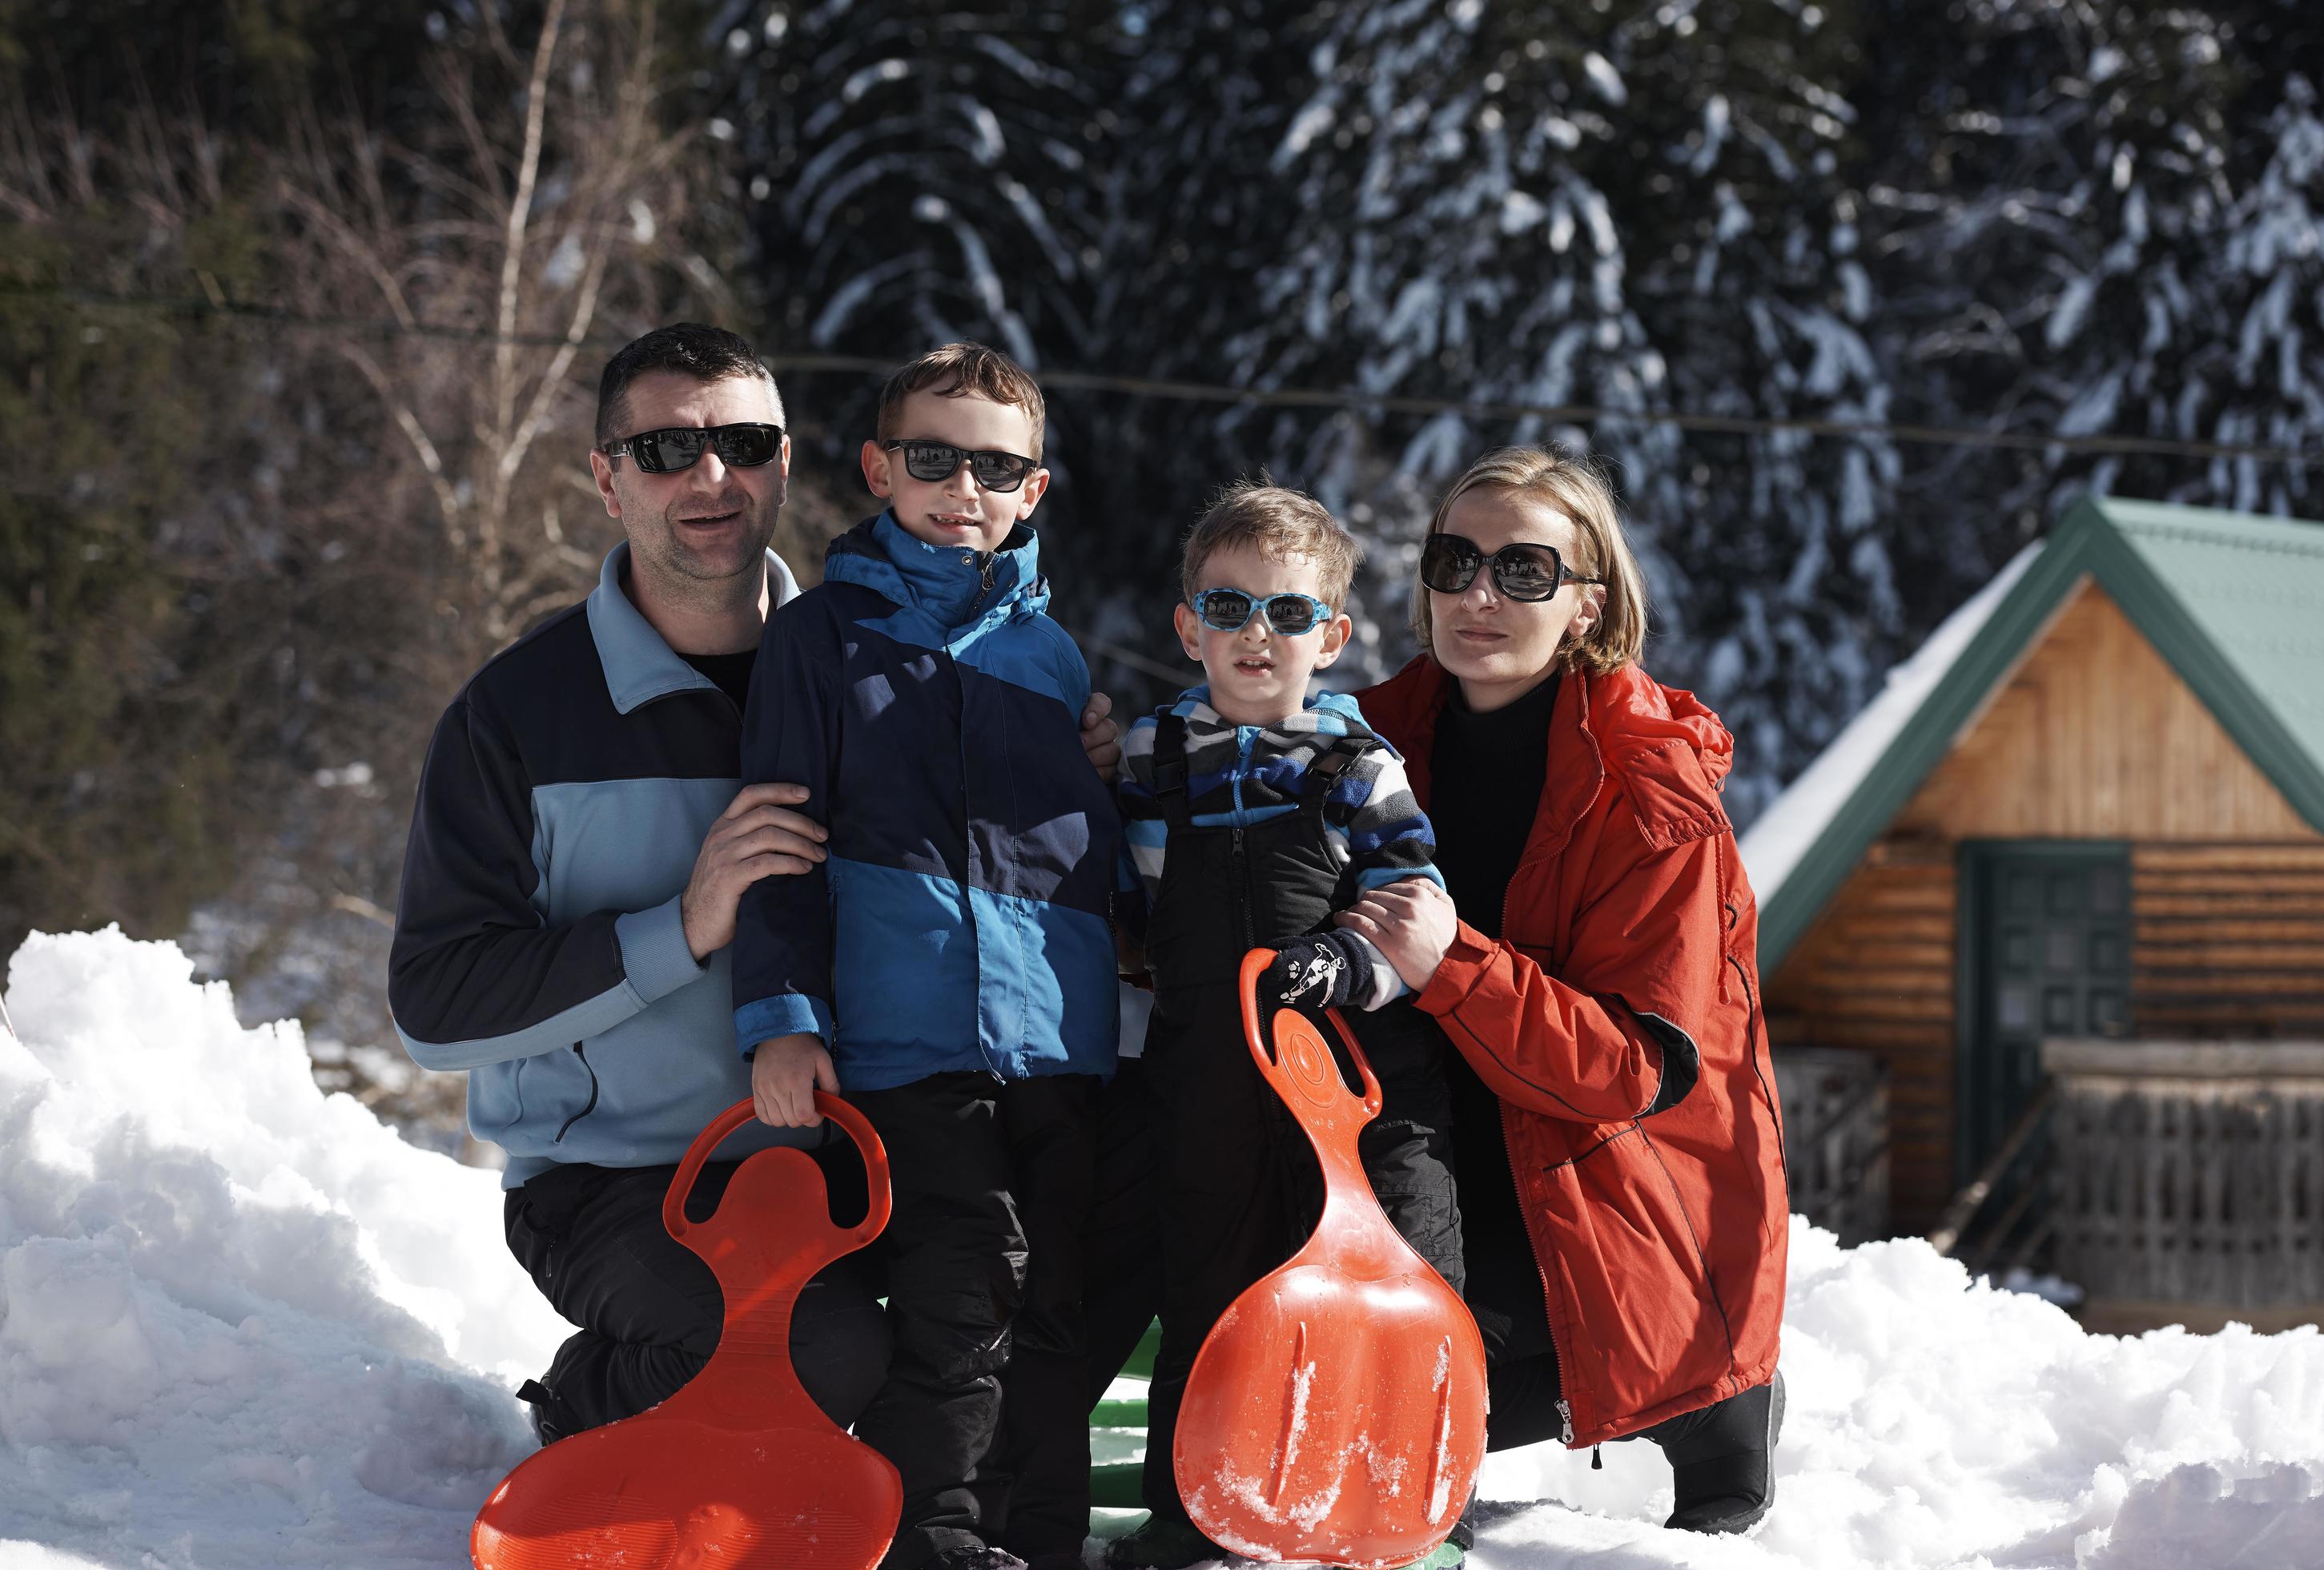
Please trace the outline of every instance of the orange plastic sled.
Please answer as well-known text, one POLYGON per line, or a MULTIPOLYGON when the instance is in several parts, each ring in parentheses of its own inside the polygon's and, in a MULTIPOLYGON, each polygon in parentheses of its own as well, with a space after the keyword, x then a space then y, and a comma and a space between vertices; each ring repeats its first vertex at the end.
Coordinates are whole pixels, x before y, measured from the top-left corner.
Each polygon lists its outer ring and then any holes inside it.
POLYGON ((1324 1174, 1324 1208, 1314 1233, 1290 1261, 1241 1293, 1209 1334, 1189 1374, 1172 1456, 1182 1496, 1193 1522, 1219 1544, 1259 1561, 1305 1560, 1377 1570, 1426 1556, 1448 1536, 1466 1502, 1485 1450, 1485 1357, 1476 1324, 1459 1297, 1397 1233, 1373 1196, 1358 1158, 1358 1134, 1382 1109, 1379 1082, 1339 1014, 1329 1016, 1364 1079, 1360 1102, 1348 1090, 1322 1033, 1292 1009, 1274 1012, 1272 1052, 1262 1037, 1255 984, 1273 955, 1263 948, 1247 956, 1240 971, 1243 1023, 1258 1067, 1308 1134, 1324 1174))
POLYGON ((523 1462, 503 1481, 479 1513, 470 1540, 476 1570, 522 1570, 615 1565, 634 1570, 872 1570, 888 1547, 899 1518, 903 1492, 894 1465, 829 1421, 801 1388, 788 1353, 791 1313, 799 1290, 819 1269, 874 1239, 890 1216, 890 1179, 882 1144, 860 1113, 836 1097, 816 1092, 816 1107, 855 1139, 866 1164, 871 1201, 865 1219, 851 1229, 832 1224, 822 1172, 804 1151, 780 1147, 747 1157, 709 1221, 688 1222, 683 1205, 712 1150, 752 1116, 752 1102, 740 1102, 711 1123, 688 1149, 663 1203, 669 1233, 708 1262, 724 1294, 723 1338, 701 1373, 660 1405, 632 1418, 558 1441, 523 1462))

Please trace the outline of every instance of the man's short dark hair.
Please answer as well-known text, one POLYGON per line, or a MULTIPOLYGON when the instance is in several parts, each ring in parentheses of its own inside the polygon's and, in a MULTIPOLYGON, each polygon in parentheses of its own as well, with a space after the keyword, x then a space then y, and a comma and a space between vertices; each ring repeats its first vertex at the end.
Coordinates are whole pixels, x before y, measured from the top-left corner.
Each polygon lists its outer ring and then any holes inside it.
POLYGON ((778 423, 784 422, 781 400, 772 374, 746 339, 726 329, 696 322, 680 322, 652 330, 622 347, 608 362, 600 381, 594 439, 597 449, 629 435, 626 394, 630 384, 641 376, 658 372, 674 372, 707 383, 736 376, 764 379, 775 392, 778 423))

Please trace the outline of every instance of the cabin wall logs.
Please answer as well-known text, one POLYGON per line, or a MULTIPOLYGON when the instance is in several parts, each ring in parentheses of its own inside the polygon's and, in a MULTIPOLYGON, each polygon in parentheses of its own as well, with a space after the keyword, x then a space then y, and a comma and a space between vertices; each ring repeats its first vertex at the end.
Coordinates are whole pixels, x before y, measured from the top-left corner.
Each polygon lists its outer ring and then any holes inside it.
POLYGON ((1953 1124, 1959 993, 1958 848, 1969 840, 2112 840, 2129 844, 2133 873, 2135 1036, 2191 1039, 2315 1038, 2324 1034, 2324 837, 2310 830, 2104 593, 2087 584, 2070 597, 2034 650, 1876 843, 1766 986, 1775 1046, 1854 1048, 1877 1056, 1888 1067, 1894 1219, 1899 1232, 1927 1231, 1954 1190, 1953 1124))

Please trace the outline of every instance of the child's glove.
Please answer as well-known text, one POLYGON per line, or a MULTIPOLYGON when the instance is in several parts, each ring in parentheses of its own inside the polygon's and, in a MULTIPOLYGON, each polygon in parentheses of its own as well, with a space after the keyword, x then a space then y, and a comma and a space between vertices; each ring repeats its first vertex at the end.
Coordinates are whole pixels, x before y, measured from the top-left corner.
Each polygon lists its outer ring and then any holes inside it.
POLYGON ((1323 934, 1290 938, 1282 943, 1259 984, 1261 996, 1284 1003, 1316 1009, 1344 1006, 1369 999, 1374 989, 1371 946, 1352 932, 1335 928, 1323 934))

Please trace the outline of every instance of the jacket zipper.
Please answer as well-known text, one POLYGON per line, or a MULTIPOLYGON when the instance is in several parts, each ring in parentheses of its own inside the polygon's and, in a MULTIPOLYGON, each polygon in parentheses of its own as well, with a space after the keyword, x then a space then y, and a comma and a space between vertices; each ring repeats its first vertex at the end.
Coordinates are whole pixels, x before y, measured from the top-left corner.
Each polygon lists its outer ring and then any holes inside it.
MULTIPOLYGON (((1235 880, 1243 893, 1240 902, 1242 947, 1245 953, 1256 947, 1255 931, 1251 912, 1257 891, 1252 885, 1245 846, 1245 830, 1238 820, 1231 828, 1231 851, 1235 880)), ((1259 734, 1254 729, 1249 738, 1240 743, 1238 765, 1231 783, 1233 817, 1239 820, 1243 814, 1242 782, 1249 770, 1252 747, 1259 734)))
MULTIPOLYGON (((961 676, 958 660, 946 652, 955 687, 955 706, 961 716, 959 758, 962 785, 961 804, 964 843, 971 856, 974 854, 975 838, 966 790, 969 766, 964 680, 961 676)), ((995 1052, 984 1041, 982 1006, 984 960, 982 935, 978 929, 973 903, 964 885, 962 904, 971 940, 975 946, 979 981, 976 1015, 977 1049, 988 1073, 998 1078, 1006 1078, 995 1060, 995 1052)))
MULTIPOLYGON (((1552 1288, 1548 1274, 1543 1264, 1529 1218, 1520 1217, 1526 1221, 1524 1230, 1527 1247, 1542 1285, 1545 1316, 1548 1296, 1552 1288)), ((1517 1174, 1511 1155, 1508 1125, 1510 1109, 1506 1102, 1501 1102, 1499 1125, 1505 1167, 1510 1171, 1513 1188, 1517 1186, 1517 1174)), ((1561 1397, 1554 1403, 1561 1419, 1561 1443, 1571 1448, 1574 1438, 1571 1406, 1561 1389, 1561 1397)), ((1555 1332, 1545 1323, 1545 1332, 1549 1340, 1563 1386, 1572 1366, 1558 1345, 1555 1332)), ((1509 891, 1505 887, 1499 923, 1502 942, 1508 940, 1509 891)), ((1522 870, 1525 858, 1521 850, 1518 871, 1522 870)), ((1512 873, 1511 886, 1515 883, 1517 873, 1512 873)))
POLYGON ((1234 880, 1244 896, 1239 900, 1243 952, 1247 953, 1256 946, 1253 925, 1250 914, 1253 892, 1250 883, 1249 864, 1245 848, 1245 831, 1240 825, 1231 828, 1231 855, 1234 880))

